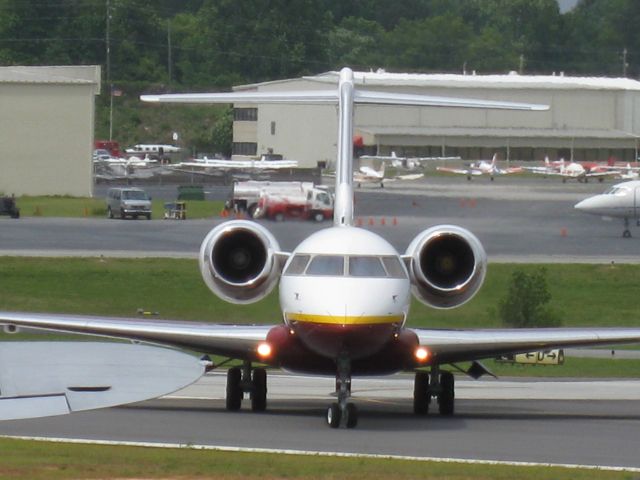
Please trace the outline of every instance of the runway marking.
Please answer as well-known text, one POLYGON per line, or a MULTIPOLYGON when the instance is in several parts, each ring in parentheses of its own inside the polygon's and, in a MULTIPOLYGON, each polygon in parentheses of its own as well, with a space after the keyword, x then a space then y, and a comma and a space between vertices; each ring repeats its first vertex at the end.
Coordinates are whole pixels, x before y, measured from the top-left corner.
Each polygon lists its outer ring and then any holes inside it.
POLYGON ((640 473, 640 467, 608 466, 571 464, 493 460, 437 457, 428 457, 392 455, 337 452, 258 448, 209 445, 121 441, 98 440, 75 438, 58 438, 50 437, 0 435, 0 438, 45 442, 113 446, 121 446, 174 449, 185 449, 240 453, 256 453, 345 458, 379 459, 426 462, 470 464, 480 465, 526 467, 541 467, 590 470, 597 471, 626 472, 640 473))

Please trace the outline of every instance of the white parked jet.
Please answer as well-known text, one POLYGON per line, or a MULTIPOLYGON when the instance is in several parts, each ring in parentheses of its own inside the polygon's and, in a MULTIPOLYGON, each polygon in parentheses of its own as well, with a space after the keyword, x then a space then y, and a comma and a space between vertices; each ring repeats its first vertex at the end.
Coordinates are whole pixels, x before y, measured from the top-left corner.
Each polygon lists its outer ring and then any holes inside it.
POLYGON ((132 147, 125 150, 126 153, 133 154, 165 153, 176 153, 180 151, 179 147, 173 145, 161 144, 137 144, 132 147))
MULTIPOLYGON (((355 103, 538 110, 547 108, 533 105, 410 95, 356 89, 352 70, 345 68, 340 73, 336 90, 293 92, 237 92, 225 94, 200 94, 145 96, 142 100, 156 102, 215 103, 229 102, 256 103, 313 103, 338 105, 338 143, 334 221, 331 227, 313 233, 290 253, 282 252, 277 241, 265 227, 252 221, 232 220, 214 227, 203 241, 199 256, 200 269, 207 286, 219 297, 233 303, 244 304, 261 300, 280 282, 279 297, 283 323, 255 326, 23 313, 0 312, 0 323, 127 338, 162 344, 241 359, 244 365, 227 370, 226 407, 238 411, 246 393, 250 398, 253 411, 266 409, 266 369, 253 366, 257 362, 294 371, 335 376, 337 400, 327 408, 326 421, 332 427, 355 427, 358 419, 356 406, 349 401, 352 376, 415 371, 414 413, 427 414, 432 398, 436 398, 441 415, 454 414, 454 375, 443 367, 457 362, 475 361, 469 373, 478 377, 484 370, 475 360, 509 354, 571 346, 639 342, 640 328, 446 330, 409 328, 408 321, 411 293, 421 301, 436 308, 451 308, 469 301, 484 282, 487 260, 483 247, 473 234, 458 226, 442 225, 425 229, 412 240, 404 254, 399 254, 387 241, 371 231, 355 227, 352 158, 353 119, 355 103)), ((73 386, 81 394, 109 394, 110 382, 97 378, 92 384, 73 386)), ((31 384, 26 391, 12 392, 13 406, 41 391, 31 384)), ((0 374, 5 368, 0 358, 0 374)))
POLYGON ((574 208, 583 212, 604 217, 609 217, 622 218, 624 221, 624 226, 623 237, 627 238, 631 237, 631 233, 629 229, 630 220, 635 220, 637 225, 640 226, 640 181, 637 180, 620 183, 613 186, 602 194, 596 195, 588 198, 576 204, 574 208))

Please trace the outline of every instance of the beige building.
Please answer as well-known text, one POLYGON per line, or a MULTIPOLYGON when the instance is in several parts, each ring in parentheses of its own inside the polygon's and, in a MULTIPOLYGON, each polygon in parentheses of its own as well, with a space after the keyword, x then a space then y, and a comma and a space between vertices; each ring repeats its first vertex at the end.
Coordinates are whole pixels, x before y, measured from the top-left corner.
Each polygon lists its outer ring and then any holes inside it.
POLYGON ((92 158, 95 109, 94 97, 100 93, 100 66, 57 66, 29 67, 0 67, 0 192, 6 194, 25 195, 58 195, 91 196, 93 191, 92 158))
MULTIPOLYGON (((390 106, 358 106, 356 110, 355 129, 356 154, 372 154, 387 155, 393 152, 400 156, 459 156, 465 159, 490 158, 496 151, 503 160, 527 160, 564 157, 575 160, 606 160, 611 157, 625 161, 632 161, 637 158, 640 133, 640 82, 628 79, 553 76, 404 74, 380 72, 355 72, 356 83, 362 88, 394 92, 545 104, 550 106, 549 111, 535 112, 500 110, 390 106)), ((332 164, 336 155, 337 119, 335 106, 261 105, 255 108, 236 105, 234 124, 234 154, 261 154, 272 152, 300 161, 301 166, 315 166, 320 160, 332 164)), ((328 72, 321 75, 235 87, 238 90, 278 91, 287 90, 312 90, 333 88, 337 81, 338 72, 328 72)))

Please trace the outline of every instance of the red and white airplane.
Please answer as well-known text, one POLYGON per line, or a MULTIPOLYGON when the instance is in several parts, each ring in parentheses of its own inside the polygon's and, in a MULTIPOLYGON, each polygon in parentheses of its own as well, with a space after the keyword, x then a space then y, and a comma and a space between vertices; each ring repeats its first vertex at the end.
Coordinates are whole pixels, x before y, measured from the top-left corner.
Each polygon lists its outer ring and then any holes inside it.
POLYGON ((568 180, 575 180, 586 183, 592 178, 596 178, 601 182, 607 177, 615 176, 619 174, 619 169, 611 164, 603 164, 592 162, 566 162, 563 157, 558 161, 550 162, 547 156, 545 159, 545 165, 532 167, 525 166, 521 169, 537 174, 548 176, 557 176, 562 178, 563 184, 568 180))
MULTIPOLYGON (((415 414, 426 415, 434 398, 441 415, 454 414, 454 376, 446 366, 461 362, 474 362, 468 373, 476 378, 486 371, 477 361, 502 355, 563 347, 640 342, 640 328, 602 328, 447 330, 410 327, 409 314, 411 295, 436 308, 452 308, 469 301, 483 284, 488 261, 480 241, 468 230, 452 225, 432 226, 417 234, 402 254, 376 233, 354 226, 354 201, 352 152, 354 105, 359 103, 478 108, 541 110, 544 106, 387 93, 356 88, 352 71, 346 67, 339 74, 337 89, 294 92, 247 92, 145 96, 144 101, 194 103, 313 103, 338 105, 338 143, 333 226, 314 232, 291 252, 283 252, 274 236, 259 223, 236 219, 215 226, 203 240, 198 259, 203 279, 214 294, 227 301, 239 304, 255 303, 270 293, 280 280, 279 297, 281 312, 280 324, 242 325, 8 312, 0 312, 0 322, 10 330, 24 326, 129 339, 224 356, 242 360, 242 366, 227 370, 226 407, 238 411, 246 394, 254 411, 263 411, 267 405, 267 373, 260 363, 297 372, 335 376, 337 399, 327 407, 326 422, 331 428, 357 426, 358 408, 349 400, 353 376, 389 374, 401 371, 415 372, 413 402, 415 414)), ((156 396, 199 374, 201 370, 174 351, 159 347, 128 344, 99 348, 65 347, 64 363, 57 358, 61 351, 28 342, 24 348, 0 346, 0 418, 30 417, 131 401, 131 397, 156 396), (141 377, 138 383, 130 382, 121 387, 122 378, 134 373, 141 377), (169 381, 182 369, 190 371, 179 381, 169 381), (121 398, 120 388, 137 394, 121 398), (29 377, 46 367, 48 375, 29 377), (163 388, 150 388, 160 381, 163 388)))
POLYGON ((496 163, 497 158, 497 154, 494 154, 491 162, 487 162, 483 160, 475 163, 471 163, 468 168, 462 169, 449 168, 440 166, 436 168, 439 171, 456 174, 465 175, 469 181, 474 176, 489 175, 492 182, 496 175, 503 175, 516 173, 520 173, 524 170, 520 167, 512 167, 504 169, 499 168, 496 163))

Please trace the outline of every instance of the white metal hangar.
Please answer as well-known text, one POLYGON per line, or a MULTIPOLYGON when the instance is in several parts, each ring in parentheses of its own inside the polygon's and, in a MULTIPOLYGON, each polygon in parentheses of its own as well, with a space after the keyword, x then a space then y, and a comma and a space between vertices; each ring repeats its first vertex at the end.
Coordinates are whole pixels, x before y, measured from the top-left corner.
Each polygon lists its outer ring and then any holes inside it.
POLYGON ((37 67, 9 66, 0 68, 0 193, 20 195, 57 195, 90 196, 93 190, 92 167, 92 157, 95 109, 94 98, 100 91, 100 66, 41 66, 37 67))
MULTIPOLYGON (((545 104, 551 106, 548 111, 537 112, 396 106, 359 106, 356 110, 355 153, 387 155, 393 152, 400 156, 459 156, 465 159, 490 158, 497 151, 500 158, 510 160, 527 160, 562 157, 575 160, 605 160, 611 157, 624 161, 632 161, 637 158, 640 129, 640 82, 622 78, 567 77, 563 75, 529 76, 514 74, 500 75, 407 74, 378 72, 355 72, 356 83, 366 89, 441 96, 448 96, 545 104)), ((271 105, 247 106, 236 104, 234 112, 234 155, 252 155, 273 152, 299 161, 301 166, 312 167, 320 161, 331 163, 335 157, 337 124, 335 107, 314 105, 271 105)), ((278 91, 285 90, 312 90, 328 88, 337 82, 337 72, 328 72, 314 76, 239 86, 235 90, 278 91)))

